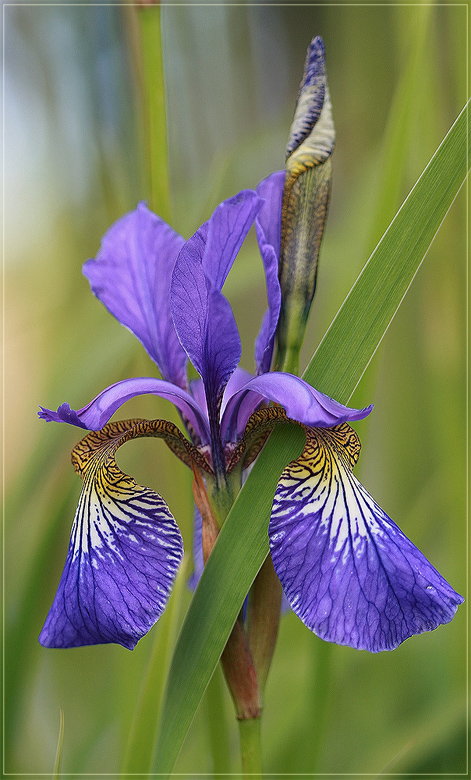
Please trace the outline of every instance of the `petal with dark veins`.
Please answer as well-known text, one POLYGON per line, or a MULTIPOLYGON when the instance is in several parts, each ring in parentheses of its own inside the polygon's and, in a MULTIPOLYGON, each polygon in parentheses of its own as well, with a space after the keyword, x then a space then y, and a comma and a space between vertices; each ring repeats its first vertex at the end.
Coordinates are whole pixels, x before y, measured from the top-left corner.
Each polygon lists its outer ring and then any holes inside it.
POLYGON ((125 215, 110 227, 103 237, 97 257, 84 264, 83 272, 89 281, 92 291, 113 315, 139 339, 160 370, 165 379, 183 388, 187 388, 186 369, 187 358, 176 334, 169 307, 170 283, 173 268, 179 251, 185 240, 142 202, 135 210, 125 215))
POLYGON ((302 456, 286 468, 281 477, 275 494, 269 530, 271 552, 274 566, 292 608, 309 629, 325 640, 375 652, 393 649, 410 636, 430 630, 450 621, 463 600, 378 505, 354 476, 351 469, 358 455, 359 441, 352 429, 345 424, 332 429, 307 430, 307 444, 302 456))
POLYGON ((84 482, 73 525, 67 557, 57 593, 39 638, 42 646, 60 648, 114 642, 132 650, 140 638, 146 634, 164 611, 183 553, 183 543, 179 529, 165 502, 159 495, 148 488, 140 486, 118 468, 114 456, 118 447, 133 437, 166 435, 168 423, 164 421, 146 421, 133 420, 108 424, 102 431, 89 433, 75 448, 72 457, 74 465, 84 482))

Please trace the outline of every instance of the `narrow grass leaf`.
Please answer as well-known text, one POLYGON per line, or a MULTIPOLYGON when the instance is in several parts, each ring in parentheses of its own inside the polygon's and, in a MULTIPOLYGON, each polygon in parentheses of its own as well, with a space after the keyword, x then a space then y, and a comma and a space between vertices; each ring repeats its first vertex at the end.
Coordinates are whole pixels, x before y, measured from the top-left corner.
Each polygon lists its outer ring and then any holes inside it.
POLYGON ((370 257, 326 333, 302 377, 318 389, 344 403, 348 401, 377 349, 439 228, 467 175, 468 167, 470 136, 467 124, 468 102, 404 202, 370 257))
POLYGON ((165 774, 170 773, 190 724, 215 668, 248 590, 268 552, 268 527, 269 515, 277 483, 285 465, 301 453, 305 439, 303 430, 299 426, 287 425, 275 430, 271 436, 272 446, 264 450, 255 465, 223 526, 194 595, 177 642, 169 674, 153 771, 165 774))
MULTIPOLYGON (((178 640, 169 674, 161 719, 161 726, 153 771, 167 775, 171 772, 187 731, 217 663, 245 597, 268 551, 267 529, 273 494, 283 466, 300 452, 303 438, 302 430, 290 427, 274 431, 237 499, 222 529, 189 608, 178 640)), ((388 327, 447 212, 465 179, 469 149, 467 111, 465 107, 416 184, 373 253, 331 325, 304 375, 305 379, 344 403, 351 396, 388 327)))
POLYGON ((64 731, 64 713, 61 707, 60 712, 59 730, 53 774, 53 780, 59 780, 61 772, 60 771, 62 754, 62 750, 64 731))
POLYGON ((186 556, 178 573, 168 606, 159 624, 135 713, 131 728, 121 771, 125 777, 130 777, 137 773, 149 774, 155 747, 157 726, 166 676, 169 668, 172 651, 175 643, 188 573, 188 560, 186 556))

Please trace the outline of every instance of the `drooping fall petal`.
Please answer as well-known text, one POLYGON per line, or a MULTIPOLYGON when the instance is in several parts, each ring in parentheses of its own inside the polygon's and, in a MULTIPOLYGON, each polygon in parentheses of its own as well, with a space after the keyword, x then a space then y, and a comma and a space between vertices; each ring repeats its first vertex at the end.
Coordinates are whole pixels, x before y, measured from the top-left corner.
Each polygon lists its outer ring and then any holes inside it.
POLYGON ((75 468, 82 478, 83 486, 73 525, 67 558, 56 596, 40 635, 40 643, 47 647, 67 647, 114 642, 131 649, 159 618, 165 607, 183 552, 182 538, 176 523, 163 499, 149 488, 140 486, 118 468, 115 459, 116 450, 126 441, 141 436, 173 437, 175 427, 165 421, 128 420, 107 425, 103 430, 90 433, 75 447, 72 457, 75 468))
POLYGON ((371 497, 351 472, 360 448, 358 437, 347 424, 333 429, 307 430, 307 444, 302 456, 285 469, 276 490, 269 529, 270 547, 275 569, 293 610, 310 629, 325 640, 375 652, 393 649, 410 636, 430 630, 450 621, 463 600, 371 497))

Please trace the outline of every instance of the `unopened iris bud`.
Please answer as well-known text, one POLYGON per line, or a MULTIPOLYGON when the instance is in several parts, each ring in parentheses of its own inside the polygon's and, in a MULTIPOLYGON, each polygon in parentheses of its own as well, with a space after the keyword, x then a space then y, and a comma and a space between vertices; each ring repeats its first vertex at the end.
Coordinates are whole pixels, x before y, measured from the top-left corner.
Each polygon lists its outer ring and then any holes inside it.
POLYGON ((303 78, 301 82, 286 152, 286 177, 283 191, 281 248, 279 274, 282 298, 281 310, 277 333, 278 346, 277 369, 298 373, 300 349, 304 338, 305 329, 316 285, 318 258, 331 189, 331 158, 335 137, 330 98, 325 69, 324 47, 321 37, 315 37, 308 48, 303 78))

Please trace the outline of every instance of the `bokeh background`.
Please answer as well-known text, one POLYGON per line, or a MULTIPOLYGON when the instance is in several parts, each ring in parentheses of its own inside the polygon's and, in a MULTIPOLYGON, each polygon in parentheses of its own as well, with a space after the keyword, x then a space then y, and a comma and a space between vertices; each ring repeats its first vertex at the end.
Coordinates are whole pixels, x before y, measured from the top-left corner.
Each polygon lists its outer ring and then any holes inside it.
MULTIPOLYGON (((155 376, 155 367, 137 341, 94 299, 81 272, 82 263, 97 252, 102 234, 115 219, 146 197, 140 91, 139 41, 134 6, 84 4, 4 6, 5 150, 5 576, 5 773, 52 773, 62 707, 65 715, 62 772, 117 775, 158 624, 133 652, 111 645, 62 651, 44 650, 36 641, 62 571, 80 483, 70 464, 69 452, 81 435, 76 429, 37 420, 38 403, 54 409, 66 399, 74 409, 83 406, 106 385, 128 376, 155 376)), ((281 167, 307 45, 314 34, 323 35, 337 132, 332 200, 322 252, 317 291, 304 352, 305 365, 375 244, 467 99, 467 6, 463 5, 164 5, 162 12, 166 80, 173 226, 188 238, 220 201, 281 167)), ((356 425, 364 446, 356 472, 372 494, 460 593, 466 589, 466 202, 462 193, 451 209, 386 337, 352 398, 353 405, 376 403, 372 417, 356 425)), ((266 773, 425 774, 466 773, 466 606, 462 606, 452 624, 408 641, 394 652, 375 655, 322 643, 291 613, 284 616, 267 691, 264 721, 264 764, 266 773)), ((129 442, 117 457, 122 468, 164 495, 191 549, 191 477, 158 440, 129 442)), ((252 370, 253 341, 265 306, 262 270, 253 235, 244 246, 226 286, 243 339, 243 367, 252 370)), ((211 710, 203 701, 174 770, 189 775, 212 772, 211 736, 222 724, 211 723, 211 710)), ((153 397, 130 401, 120 415, 176 418, 169 404, 153 397)), ((226 771, 239 772, 235 721, 229 696, 226 703, 231 762, 226 771)))

